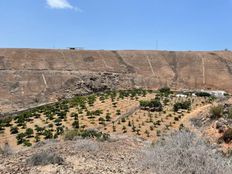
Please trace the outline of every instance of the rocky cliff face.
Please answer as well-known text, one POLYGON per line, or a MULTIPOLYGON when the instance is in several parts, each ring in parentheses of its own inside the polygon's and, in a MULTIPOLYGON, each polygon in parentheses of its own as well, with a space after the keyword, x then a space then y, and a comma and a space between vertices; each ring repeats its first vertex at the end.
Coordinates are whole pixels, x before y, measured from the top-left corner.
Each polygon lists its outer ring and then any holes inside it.
POLYGON ((126 89, 136 87, 140 87, 154 89, 164 86, 169 86, 176 89, 197 89, 208 88, 225 90, 232 93, 232 52, 184 52, 162 51, 86 51, 64 50, 16 49, 0 49, 0 106, 1 112, 11 111, 16 110, 30 106, 57 100, 59 98, 99 91, 110 89, 126 89))

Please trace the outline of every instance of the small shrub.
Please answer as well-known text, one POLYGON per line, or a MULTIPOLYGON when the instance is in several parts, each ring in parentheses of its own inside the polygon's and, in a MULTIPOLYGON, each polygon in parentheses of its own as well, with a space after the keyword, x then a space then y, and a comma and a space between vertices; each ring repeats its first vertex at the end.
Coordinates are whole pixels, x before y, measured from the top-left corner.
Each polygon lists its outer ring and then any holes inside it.
POLYGON ((56 130, 56 134, 59 135, 60 135, 64 133, 64 128, 62 127, 57 127, 56 130))
POLYGON ((231 119, 232 119, 232 107, 229 107, 228 112, 228 118, 231 119))
POLYGON ((211 117, 212 119, 216 119, 221 117, 223 112, 223 106, 221 105, 217 105, 219 106, 215 106, 210 109, 211 117))
POLYGON ((121 115, 121 110, 116 110, 116 115, 121 115))
POLYGON ((185 101, 183 102, 178 102, 174 104, 173 108, 174 112, 176 112, 180 109, 182 109, 189 110, 191 107, 191 101, 185 101))
POLYGON ((32 137, 33 133, 34 133, 33 129, 29 128, 27 128, 25 132, 26 137, 28 138, 32 137))
POLYGON ((99 124, 104 124, 105 123, 105 119, 102 117, 100 117, 99 120, 99 124))
POLYGON ((113 125, 113 132, 116 132, 116 127, 117 126, 113 125))
POLYGON ((15 127, 11 127, 10 130, 11 134, 17 134, 18 132, 18 127, 16 125, 15 127))
POLYGON ((35 142, 40 142, 40 138, 39 135, 36 135, 35 138, 35 142))
POLYGON ((159 88, 159 93, 160 91, 161 95, 168 96, 171 94, 172 94, 172 92, 170 88, 168 87, 164 87, 160 89, 159 88))
POLYGON ((164 104, 165 105, 166 105, 171 101, 167 98, 165 98, 163 102, 164 104))
POLYGON ((83 130, 81 131, 76 129, 74 130, 70 130, 66 132, 65 131, 64 138, 66 140, 72 140, 76 137, 78 137, 78 136, 83 138, 84 139, 92 138, 96 138, 96 139, 101 141, 105 141, 109 139, 109 134, 106 134, 93 129, 83 130))
POLYGON ((51 123, 47 126, 50 128, 54 127, 53 126, 53 124, 51 123))
POLYGON ((132 132, 136 132, 136 128, 134 124, 132 126, 132 132))
POLYGON ((32 146, 32 142, 31 144, 29 140, 25 140, 23 143, 24 146, 28 147, 32 146))
POLYGON ((106 134, 98 131, 94 129, 87 129, 89 130, 85 130, 81 132, 80 131, 80 136, 85 139, 86 138, 96 138, 98 140, 105 141, 109 139, 109 134, 106 134))
POLYGON ((106 116, 106 121, 108 121, 108 123, 111 119, 110 113, 107 113, 106 116))
POLYGON ((222 137, 222 139, 223 139, 225 143, 230 143, 232 140, 232 128, 228 128, 230 129, 226 130, 222 137))
POLYGON ((97 111, 93 111, 93 115, 99 116, 104 112, 101 110, 95 110, 97 111))
POLYGON ((75 129, 79 129, 80 125, 79 126, 79 122, 80 121, 76 120, 72 123, 72 127, 75 129))
POLYGON ((124 134, 125 132, 126 134, 127 130, 125 126, 124 125, 122 129, 124 134))
POLYGON ((183 130, 185 128, 183 123, 181 123, 179 127, 179 130, 183 130))
POLYGON ((161 131, 159 130, 157 130, 156 133, 157 136, 161 136, 161 131))
POLYGON ((17 138, 17 143, 18 145, 23 143, 25 140, 24 138, 27 136, 23 133, 19 133, 18 135, 17 133, 16 140, 17 138))
POLYGON ((140 133, 140 129, 137 129, 136 132, 137 135, 142 135, 140 133))
POLYGON ((8 156, 12 154, 13 153, 11 148, 8 143, 5 143, 3 147, 0 147, 0 154, 2 154, 4 156, 8 156))
POLYGON ((146 137, 150 137, 150 133, 147 129, 145 132, 145 134, 148 136, 146 137))
POLYGON ((147 110, 148 107, 149 109, 149 110, 153 112, 155 111, 159 112, 163 110, 163 107, 159 99, 154 99, 150 101, 140 101, 140 105, 141 109, 146 110, 147 110))
POLYGON ((80 135, 79 130, 73 129, 75 130, 69 130, 65 132, 64 136, 64 140, 72 140, 76 137, 80 135))
POLYGON ((43 153, 38 153, 33 155, 28 159, 27 160, 27 164, 31 166, 42 166, 50 164, 55 164, 62 165, 64 163, 64 159, 56 154, 48 152, 41 152, 43 153))
POLYGON ((37 133, 35 134, 42 135, 44 131, 44 128, 42 127, 37 126, 39 125, 35 125, 35 130, 37 133))
POLYGON ((62 119, 60 118, 58 118, 54 120, 55 125, 57 126, 61 126, 62 124, 62 119))
POLYGON ((99 143, 95 141, 88 139, 78 139, 78 141, 75 141, 75 143, 73 147, 73 150, 85 152, 90 152, 92 153, 97 152, 102 149, 101 148, 101 147, 99 143))
POLYGON ((71 113, 71 117, 78 117, 78 114, 73 112, 71 113))
POLYGON ((11 117, 7 117, 3 119, 0 119, 0 125, 3 127, 9 127, 13 124, 11 124, 12 118, 11 117))
POLYGON ((45 139, 52 139, 53 138, 53 134, 52 134, 51 130, 44 130, 43 134, 45 139))

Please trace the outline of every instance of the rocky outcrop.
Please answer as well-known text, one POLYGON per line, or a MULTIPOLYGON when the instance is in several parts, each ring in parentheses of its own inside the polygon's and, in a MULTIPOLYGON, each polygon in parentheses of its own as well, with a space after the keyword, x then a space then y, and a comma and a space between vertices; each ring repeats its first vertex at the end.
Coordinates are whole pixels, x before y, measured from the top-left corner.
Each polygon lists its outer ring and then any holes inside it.
POLYGON ((232 85, 232 53, 228 51, 216 52, 189 52, 159 51, 92 51, 62 50, 28 49, 0 49, 0 100, 1 112, 12 111, 43 103, 55 101, 59 98, 111 89, 125 89, 137 87, 156 89, 163 86, 169 86, 175 89, 181 89, 185 88, 192 89, 218 89, 232 92, 231 83, 232 85))

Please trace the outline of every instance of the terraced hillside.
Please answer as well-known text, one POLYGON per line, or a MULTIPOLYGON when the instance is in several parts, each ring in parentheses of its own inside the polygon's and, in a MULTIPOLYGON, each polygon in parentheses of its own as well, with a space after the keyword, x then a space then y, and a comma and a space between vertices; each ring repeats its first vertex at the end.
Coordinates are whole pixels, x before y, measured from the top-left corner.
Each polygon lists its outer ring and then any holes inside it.
POLYGON ((141 87, 145 89, 156 89, 163 86, 168 86, 175 89, 191 88, 195 88, 199 89, 203 88, 220 89, 232 92, 231 83, 232 85, 232 53, 228 51, 216 52, 184 52, 162 51, 92 51, 62 50, 28 49, 0 49, 0 112, 6 112, 18 110, 45 103, 57 101, 60 98, 67 97, 71 97, 77 94, 83 94, 111 89, 126 89, 136 87, 141 87))

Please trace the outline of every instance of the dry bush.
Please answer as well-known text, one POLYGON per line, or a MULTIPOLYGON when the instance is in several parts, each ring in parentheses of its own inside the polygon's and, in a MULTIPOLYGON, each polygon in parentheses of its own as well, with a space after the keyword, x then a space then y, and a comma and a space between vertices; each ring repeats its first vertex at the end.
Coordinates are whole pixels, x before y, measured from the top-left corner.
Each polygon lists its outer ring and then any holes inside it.
POLYGON ((230 167, 232 163, 231 159, 224 157, 218 153, 214 150, 202 140, 194 135, 196 134, 185 131, 181 131, 181 132, 171 135, 165 138, 165 140, 159 142, 152 147, 148 148, 143 151, 143 157, 142 161, 141 166, 143 170, 148 170, 155 174, 220 174, 231 174, 231 169, 230 167))
POLYGON ((93 152, 98 152, 100 149, 99 142, 95 141, 91 139, 78 139, 74 142, 73 143, 73 149, 75 149, 75 151, 93 152))
POLYGON ((228 118, 231 119, 232 119, 232 107, 229 107, 228 112, 228 118))
POLYGON ((65 132, 64 136, 64 140, 72 140, 76 137, 79 137, 80 135, 80 131, 77 129, 73 129, 75 130, 69 130, 65 132))
POLYGON ((27 164, 33 166, 37 166, 41 165, 42 166, 50 164, 56 164, 60 165, 64 163, 64 162, 63 158, 59 156, 56 154, 49 152, 41 152, 43 153, 38 153, 33 155, 28 159, 27 160, 27 164))
POLYGON ((12 154, 13 153, 11 148, 9 144, 7 143, 5 143, 3 147, 0 147, 0 154, 2 154, 4 156, 8 156, 12 154))
POLYGON ((33 147, 33 148, 37 148, 41 147, 45 145, 50 145, 55 144, 59 142, 59 140, 53 139, 47 139, 43 141, 40 141, 34 144, 33 147))
POLYGON ((105 141, 109 140, 110 136, 109 134, 103 133, 95 129, 89 129, 83 130, 76 129, 72 130, 68 130, 67 132, 65 132, 64 136, 64 140, 73 140, 77 137, 80 137, 84 139, 92 139, 90 138, 95 139, 101 141, 105 141))
POLYGON ((210 109, 211 117, 212 119, 216 119, 222 117, 224 107, 221 105, 217 105, 219 106, 215 106, 210 109))

